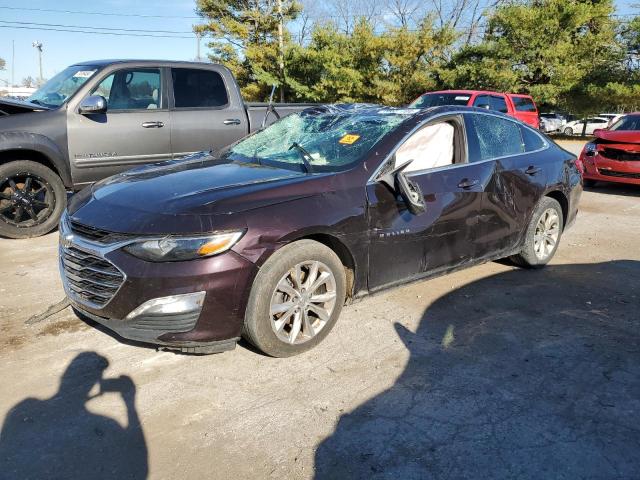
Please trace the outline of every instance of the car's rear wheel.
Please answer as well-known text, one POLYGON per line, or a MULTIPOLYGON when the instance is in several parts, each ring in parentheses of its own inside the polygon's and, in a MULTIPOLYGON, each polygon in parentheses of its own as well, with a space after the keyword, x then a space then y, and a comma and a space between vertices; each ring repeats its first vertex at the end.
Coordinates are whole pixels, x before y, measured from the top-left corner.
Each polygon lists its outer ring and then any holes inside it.
POLYGON ((564 134, 570 136, 574 135, 572 134, 574 133, 572 128, 568 127, 564 129, 564 134))
POLYGON ((0 166, 0 236, 17 239, 41 236, 53 230, 57 225, 66 205, 66 190, 59 176, 50 169, 43 165, 32 161, 21 160, 7 163, 0 166))
POLYGON ((511 258, 518 265, 529 268, 542 268, 552 259, 558 247, 562 233, 563 221, 563 213, 559 203, 555 200, 549 197, 544 197, 539 203, 535 210, 526 232, 523 247, 520 253, 511 258))
POLYGON ((248 341, 267 354, 276 357, 286 357, 301 353, 314 347, 326 337, 335 324, 343 306, 345 297, 345 271, 340 259, 331 249, 318 242, 310 240, 301 240, 283 247, 272 255, 259 271, 254 281, 246 311, 243 335, 248 341))

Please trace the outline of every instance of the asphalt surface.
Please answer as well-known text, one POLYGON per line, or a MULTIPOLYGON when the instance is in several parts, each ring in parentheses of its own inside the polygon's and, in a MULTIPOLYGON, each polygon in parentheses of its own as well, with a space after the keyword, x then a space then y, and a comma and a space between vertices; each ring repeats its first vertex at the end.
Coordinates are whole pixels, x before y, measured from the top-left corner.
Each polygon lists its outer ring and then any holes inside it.
POLYGON ((68 309, 28 326, 25 321, 64 298, 57 271, 57 234, 25 241, 0 240, 0 479, 45 478, 312 478, 323 479, 528 478, 607 479, 640 477, 640 187, 603 186, 584 193, 577 224, 563 236, 557 256, 545 270, 525 271, 503 263, 490 263, 454 274, 395 289, 345 308, 337 326, 320 346, 304 355, 286 359, 268 359, 243 344, 231 352, 212 356, 187 356, 124 344, 74 317, 68 309))

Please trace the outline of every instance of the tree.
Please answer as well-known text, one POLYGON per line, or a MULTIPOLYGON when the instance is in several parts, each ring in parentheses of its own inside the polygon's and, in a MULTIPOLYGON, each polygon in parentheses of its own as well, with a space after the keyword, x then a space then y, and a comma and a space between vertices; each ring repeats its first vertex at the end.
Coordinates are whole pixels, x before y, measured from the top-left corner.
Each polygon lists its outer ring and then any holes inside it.
POLYGON ((32 88, 36 86, 36 81, 30 76, 28 76, 23 79, 21 84, 23 87, 32 88))
POLYGON ((488 20, 484 37, 479 44, 466 46, 457 53, 441 77, 444 84, 451 87, 483 88, 532 94, 538 103, 562 107, 577 111, 588 112, 595 110, 594 102, 586 96, 586 92, 593 92, 596 87, 606 84, 608 73, 617 70, 622 61, 624 51, 618 39, 615 20, 611 16, 614 10, 612 0, 525 0, 498 6, 488 20))
MULTIPOLYGON (((283 25, 296 18, 300 11, 300 6, 296 0, 197 0, 197 12, 206 20, 206 24, 193 27, 198 32, 211 35, 212 41, 208 44, 212 50, 209 56, 212 61, 222 63, 230 68, 238 80, 246 97, 250 99, 263 99, 267 97, 272 84, 285 85, 286 69, 279 68, 279 55, 284 55, 279 46, 278 30, 281 16, 283 25)), ((285 49, 291 37, 285 28, 282 33, 285 49)))
POLYGON ((2 58, 0 58, 0 70, 5 70, 5 66, 6 64, 5 60, 2 58))

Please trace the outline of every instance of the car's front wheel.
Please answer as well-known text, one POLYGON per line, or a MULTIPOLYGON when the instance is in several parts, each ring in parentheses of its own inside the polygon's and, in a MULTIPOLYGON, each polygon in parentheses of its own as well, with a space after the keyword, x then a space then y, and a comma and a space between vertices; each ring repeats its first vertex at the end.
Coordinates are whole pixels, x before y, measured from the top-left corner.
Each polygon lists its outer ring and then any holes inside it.
POLYGON ((55 172, 43 165, 36 162, 25 160, 19 160, 0 165, 0 236, 17 239, 41 236, 53 230, 57 225, 66 205, 66 191, 61 179, 55 172))
POLYGON ((345 285, 346 281, 344 268, 338 256, 327 246, 312 240, 301 240, 282 247, 269 258, 256 275, 247 306, 243 335, 248 341, 267 354, 276 357, 286 357, 301 353, 312 348, 323 340, 334 326, 340 314, 345 298, 345 285))
POLYGON ((553 257, 558 247, 562 232, 563 224, 563 213, 560 204, 555 200, 549 197, 543 197, 536 208, 527 229, 522 249, 519 254, 515 255, 512 259, 515 263, 521 266, 531 268, 541 268, 547 264, 553 257))

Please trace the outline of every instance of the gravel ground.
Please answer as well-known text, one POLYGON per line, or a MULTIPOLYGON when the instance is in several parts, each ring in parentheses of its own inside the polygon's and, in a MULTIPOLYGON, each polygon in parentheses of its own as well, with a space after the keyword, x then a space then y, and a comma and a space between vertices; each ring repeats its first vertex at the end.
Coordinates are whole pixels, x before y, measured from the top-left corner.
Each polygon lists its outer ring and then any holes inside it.
POLYGON ((31 326, 24 322, 64 298, 57 271, 57 233, 26 241, 0 240, 0 419, 4 422, 0 439, 0 479, 8 478, 365 478, 369 479, 456 478, 639 478, 640 457, 640 188, 609 186, 585 192, 577 224, 565 234, 555 259, 544 271, 526 271, 495 262, 383 293, 346 308, 334 331, 317 349, 290 359, 268 359, 242 344, 232 352, 204 357, 180 355, 127 345, 76 319, 67 309, 31 326))

